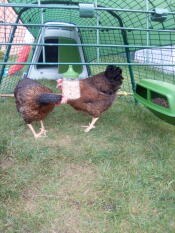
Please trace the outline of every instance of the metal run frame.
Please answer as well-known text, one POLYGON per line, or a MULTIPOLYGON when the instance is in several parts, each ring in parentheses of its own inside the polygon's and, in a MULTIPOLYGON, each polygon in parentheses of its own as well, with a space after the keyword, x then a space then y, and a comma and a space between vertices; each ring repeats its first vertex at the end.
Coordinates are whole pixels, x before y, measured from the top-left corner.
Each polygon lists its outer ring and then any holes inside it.
MULTIPOLYGON (((147 10, 137 10, 125 9, 106 7, 100 6, 96 3, 93 8, 97 11, 105 11, 111 15, 116 19, 119 24, 119 27, 105 26, 99 26, 97 18, 97 26, 82 26, 76 25, 71 27, 92 29, 96 29, 98 34, 98 29, 111 29, 120 30, 122 37, 123 41, 123 45, 112 44, 99 44, 97 40, 97 44, 57 44, 59 46, 75 46, 100 48, 101 47, 108 47, 112 48, 123 47, 125 50, 127 63, 109 63, 112 64, 122 66, 128 66, 129 73, 131 79, 132 89, 135 90, 135 86, 134 75, 133 71, 132 66, 160 66, 162 64, 148 63, 143 64, 139 63, 132 63, 130 55, 130 48, 157 48, 154 46, 149 46, 149 32, 175 32, 173 29, 163 30, 150 29, 147 20, 147 28, 140 28, 124 27, 122 19, 116 12, 127 12, 142 13, 146 14, 146 17, 155 12, 149 10, 148 3, 146 9, 147 10), (133 45, 129 45, 127 35, 128 30, 139 31, 147 31, 147 46, 133 45)), ((0 7, 11 7, 15 8, 16 7, 21 8, 20 12, 17 14, 16 23, 0 23, 0 26, 13 26, 9 39, 8 43, 0 43, 0 45, 7 45, 7 49, 5 53, 3 62, 0 62, 2 66, 0 74, 0 83, 1 83, 4 71, 6 65, 14 65, 14 64, 18 65, 22 64, 23 65, 39 65, 42 63, 22 62, 19 63, 15 62, 8 62, 10 51, 12 45, 21 45, 44 46, 51 46, 56 45, 49 43, 45 44, 45 43, 40 44, 34 43, 13 43, 13 39, 16 30, 18 26, 33 27, 42 27, 40 28, 46 27, 42 24, 24 24, 19 22, 23 13, 28 10, 32 8, 40 8, 42 12, 42 10, 46 8, 49 9, 68 9, 79 10, 80 8, 78 2, 69 2, 61 1, 57 2, 47 1, 40 1, 33 4, 0 3, 0 7)), ((108 63, 100 62, 98 58, 97 62, 93 63, 86 62, 84 63, 68 63, 71 65, 108 65, 108 63)), ((47 63, 47 65, 69 64, 67 63, 62 63, 47 63)), ((163 64, 162 66, 175 66, 175 64, 163 64)), ((175 12, 167 12, 167 15, 175 15, 175 12)), ((166 45, 166 49, 172 49, 171 45, 168 48, 166 45)), ((57 26, 61 28, 61 25, 57 26)), ((146 2, 149 0, 145 0, 146 2)), ((46 26, 49 27, 49 25, 46 26)))

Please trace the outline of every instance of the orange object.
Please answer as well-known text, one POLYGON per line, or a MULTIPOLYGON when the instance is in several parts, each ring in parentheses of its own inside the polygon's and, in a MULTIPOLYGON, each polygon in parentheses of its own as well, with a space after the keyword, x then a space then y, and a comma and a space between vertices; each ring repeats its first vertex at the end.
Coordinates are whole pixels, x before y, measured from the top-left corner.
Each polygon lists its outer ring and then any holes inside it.
MULTIPOLYGON (((22 62, 26 62, 28 58, 31 48, 31 46, 29 45, 24 45, 21 50, 18 56, 18 58, 16 62, 18 63, 22 62)), ((8 73, 8 75, 12 75, 16 73, 16 72, 20 70, 25 66, 21 64, 20 65, 14 64, 16 65, 12 65, 9 70, 8 73)))

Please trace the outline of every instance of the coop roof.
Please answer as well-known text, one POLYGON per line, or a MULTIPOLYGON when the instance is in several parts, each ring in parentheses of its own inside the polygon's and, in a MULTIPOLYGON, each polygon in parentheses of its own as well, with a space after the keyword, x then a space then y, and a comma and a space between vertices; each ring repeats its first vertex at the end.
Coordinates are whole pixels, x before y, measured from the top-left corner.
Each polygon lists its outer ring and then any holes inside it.
MULTIPOLYGON (((98 10, 98 17, 88 18, 80 17, 79 8, 73 9, 45 8, 43 10, 43 18, 44 22, 53 21, 59 21, 71 23, 81 26, 95 26, 99 23, 99 26, 108 27, 99 30, 99 44, 111 44, 119 45, 119 47, 110 49, 108 48, 101 49, 102 56, 113 52, 114 53, 117 48, 117 52, 125 52, 123 45, 131 45, 130 50, 138 50, 140 45, 148 45, 149 40, 149 46, 161 46, 175 44, 175 38, 173 30, 175 29, 175 15, 171 14, 165 15, 165 22, 155 18, 152 20, 151 18, 154 14, 155 8, 164 9, 172 13, 175 8, 175 5, 172 0, 133 0, 135 1, 127 0, 93 0, 60 0, 42 0, 40 4, 58 4, 61 6, 79 6, 78 3, 93 3, 98 5, 98 7, 111 8, 115 8, 122 9, 117 11, 108 9, 98 10), (125 29, 115 29, 109 27, 120 27, 125 29), (148 15, 146 12, 147 10, 151 12, 148 15), (149 33, 144 29, 150 29, 149 33), (128 37, 126 39, 122 36, 128 37), (154 31, 156 30, 162 30, 160 31, 154 31), (170 30, 172 31, 165 31, 170 30)), ((41 8, 30 8, 29 4, 29 8, 24 10, 21 16, 22 23, 33 24, 42 24, 41 8)), ((96 44, 97 40, 97 34, 96 30, 88 28, 80 28, 82 42, 86 44, 96 44)), ((8 3, 38 4, 38 0, 9 0, 8 3)), ((27 27, 36 39, 38 35, 39 27, 27 27)), ((23 8, 20 7, 14 7, 15 11, 19 14, 23 8)), ((88 50, 89 60, 93 55, 93 51, 88 50), (92 56, 89 54, 92 53, 92 56)))

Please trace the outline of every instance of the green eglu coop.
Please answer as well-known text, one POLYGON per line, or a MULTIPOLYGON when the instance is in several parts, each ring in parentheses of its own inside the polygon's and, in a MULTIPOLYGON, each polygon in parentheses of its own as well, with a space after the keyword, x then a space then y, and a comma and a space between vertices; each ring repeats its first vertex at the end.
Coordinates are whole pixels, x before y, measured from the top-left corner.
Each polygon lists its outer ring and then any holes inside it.
POLYGON ((174 95, 175 75, 175 2, 171 0, 137 0, 133 1, 129 0, 79 0, 1 0, 0 7, 0 52, 4 55, 0 57, 0 95, 13 93, 14 88, 19 79, 26 75, 32 79, 43 79, 54 80, 71 76, 75 79, 82 79, 105 70, 105 67, 109 64, 113 64, 121 67, 123 71, 124 83, 122 87, 122 91, 133 94, 136 99, 143 104, 160 117, 171 122, 174 112, 173 106, 175 105, 174 95))

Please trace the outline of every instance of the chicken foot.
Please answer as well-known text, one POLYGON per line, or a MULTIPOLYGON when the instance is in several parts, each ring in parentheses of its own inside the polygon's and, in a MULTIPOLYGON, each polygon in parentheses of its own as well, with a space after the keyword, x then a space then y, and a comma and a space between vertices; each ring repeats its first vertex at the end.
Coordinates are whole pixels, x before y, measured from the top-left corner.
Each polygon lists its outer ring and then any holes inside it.
POLYGON ((33 124, 27 124, 30 129, 31 130, 33 134, 35 139, 36 139, 40 137, 45 137, 46 136, 46 132, 47 132, 45 129, 43 122, 44 121, 40 121, 41 126, 39 134, 38 132, 37 134, 35 130, 32 125, 33 124))
POLYGON ((99 118, 95 118, 93 117, 91 122, 90 122, 88 126, 81 126, 87 128, 83 131, 85 132, 89 132, 92 128, 95 128, 95 124, 96 122, 99 118))

